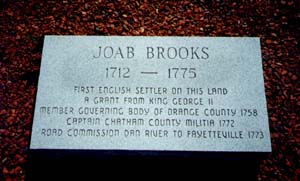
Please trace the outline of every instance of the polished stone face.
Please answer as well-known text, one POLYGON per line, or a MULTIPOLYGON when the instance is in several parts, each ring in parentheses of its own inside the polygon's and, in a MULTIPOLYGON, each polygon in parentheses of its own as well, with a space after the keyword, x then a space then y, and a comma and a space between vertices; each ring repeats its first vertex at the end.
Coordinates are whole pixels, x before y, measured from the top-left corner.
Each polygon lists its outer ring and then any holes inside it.
POLYGON ((258 38, 166 37, 83 36, 45 36, 44 45, 33 124, 30 149, 82 149, 105 150, 140 150, 217 151, 250 152, 271 152, 271 147, 261 59, 260 42, 258 38))

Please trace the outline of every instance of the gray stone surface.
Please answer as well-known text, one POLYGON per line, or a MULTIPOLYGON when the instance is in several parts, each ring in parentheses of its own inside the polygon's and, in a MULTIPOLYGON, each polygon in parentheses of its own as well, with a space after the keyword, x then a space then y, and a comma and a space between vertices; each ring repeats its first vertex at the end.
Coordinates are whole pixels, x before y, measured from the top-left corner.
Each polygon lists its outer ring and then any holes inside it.
POLYGON ((222 151, 245 152, 271 152, 271 147, 263 77, 260 44, 259 38, 237 38, 173 37, 78 36, 45 36, 42 61, 37 94, 30 149, 71 149, 122 150, 169 150, 192 151, 222 151))

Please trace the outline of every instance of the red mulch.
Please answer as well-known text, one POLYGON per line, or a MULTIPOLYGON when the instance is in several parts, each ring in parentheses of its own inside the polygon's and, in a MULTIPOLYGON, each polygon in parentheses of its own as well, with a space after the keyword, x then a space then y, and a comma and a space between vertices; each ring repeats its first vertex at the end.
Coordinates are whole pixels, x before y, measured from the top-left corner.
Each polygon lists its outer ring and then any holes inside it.
POLYGON ((2 0, 0 16, 1 35, 0 52, 0 180, 24 180, 26 174, 25 165, 28 160, 28 151, 33 109, 42 52, 43 38, 45 34, 66 35, 135 35, 190 36, 256 36, 261 38, 263 65, 273 151, 267 158, 261 162, 257 180, 295 180, 300 179, 300 58, 299 52, 300 28, 300 1, 296 0, 266 1, 268 0, 235 2, 227 0, 212 3, 207 0, 182 1, 178 2, 174 1, 147 0, 129 1, 108 1, 104 0, 94 1, 61 1, 57 3, 53 1, 42 1, 22 2, 10 0, 2 0))

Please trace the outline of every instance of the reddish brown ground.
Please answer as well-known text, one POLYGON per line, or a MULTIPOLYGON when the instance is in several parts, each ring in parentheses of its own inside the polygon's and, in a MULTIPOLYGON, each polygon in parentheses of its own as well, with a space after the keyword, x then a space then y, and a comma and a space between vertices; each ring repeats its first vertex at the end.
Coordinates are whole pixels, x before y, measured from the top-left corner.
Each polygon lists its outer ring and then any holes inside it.
POLYGON ((151 36, 155 35, 174 36, 256 36, 261 38, 264 74, 273 152, 266 159, 261 162, 257 180, 299 180, 300 170, 299 162, 300 158, 300 59, 299 51, 300 28, 300 4, 298 0, 290 1, 286 0, 272 1, 263 0, 259 1, 250 0, 237 3, 228 0, 212 3, 207 0, 182 1, 178 2, 174 1, 124 1, 62 1, 58 3, 50 1, 42 1, 22 2, 10 0, 2 0, 0 16, 1 35, 0 50, 0 180, 24 180, 26 174, 25 165, 28 160, 28 151, 33 109, 42 52, 43 38, 45 34, 66 35, 142 35, 151 36))

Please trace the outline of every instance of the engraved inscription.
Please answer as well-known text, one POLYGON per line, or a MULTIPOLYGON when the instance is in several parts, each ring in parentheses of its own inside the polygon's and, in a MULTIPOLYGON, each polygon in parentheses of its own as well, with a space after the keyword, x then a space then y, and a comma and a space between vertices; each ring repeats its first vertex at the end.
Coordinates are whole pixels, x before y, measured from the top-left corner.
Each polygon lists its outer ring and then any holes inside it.
POLYGON ((39 82, 31 143, 31 149, 56 149, 147 150, 212 151, 244 151, 267 152, 271 149, 260 54, 259 39, 255 38, 211 38, 189 37, 106 37, 46 36, 39 82), (83 42, 86 47, 82 47, 83 42))

